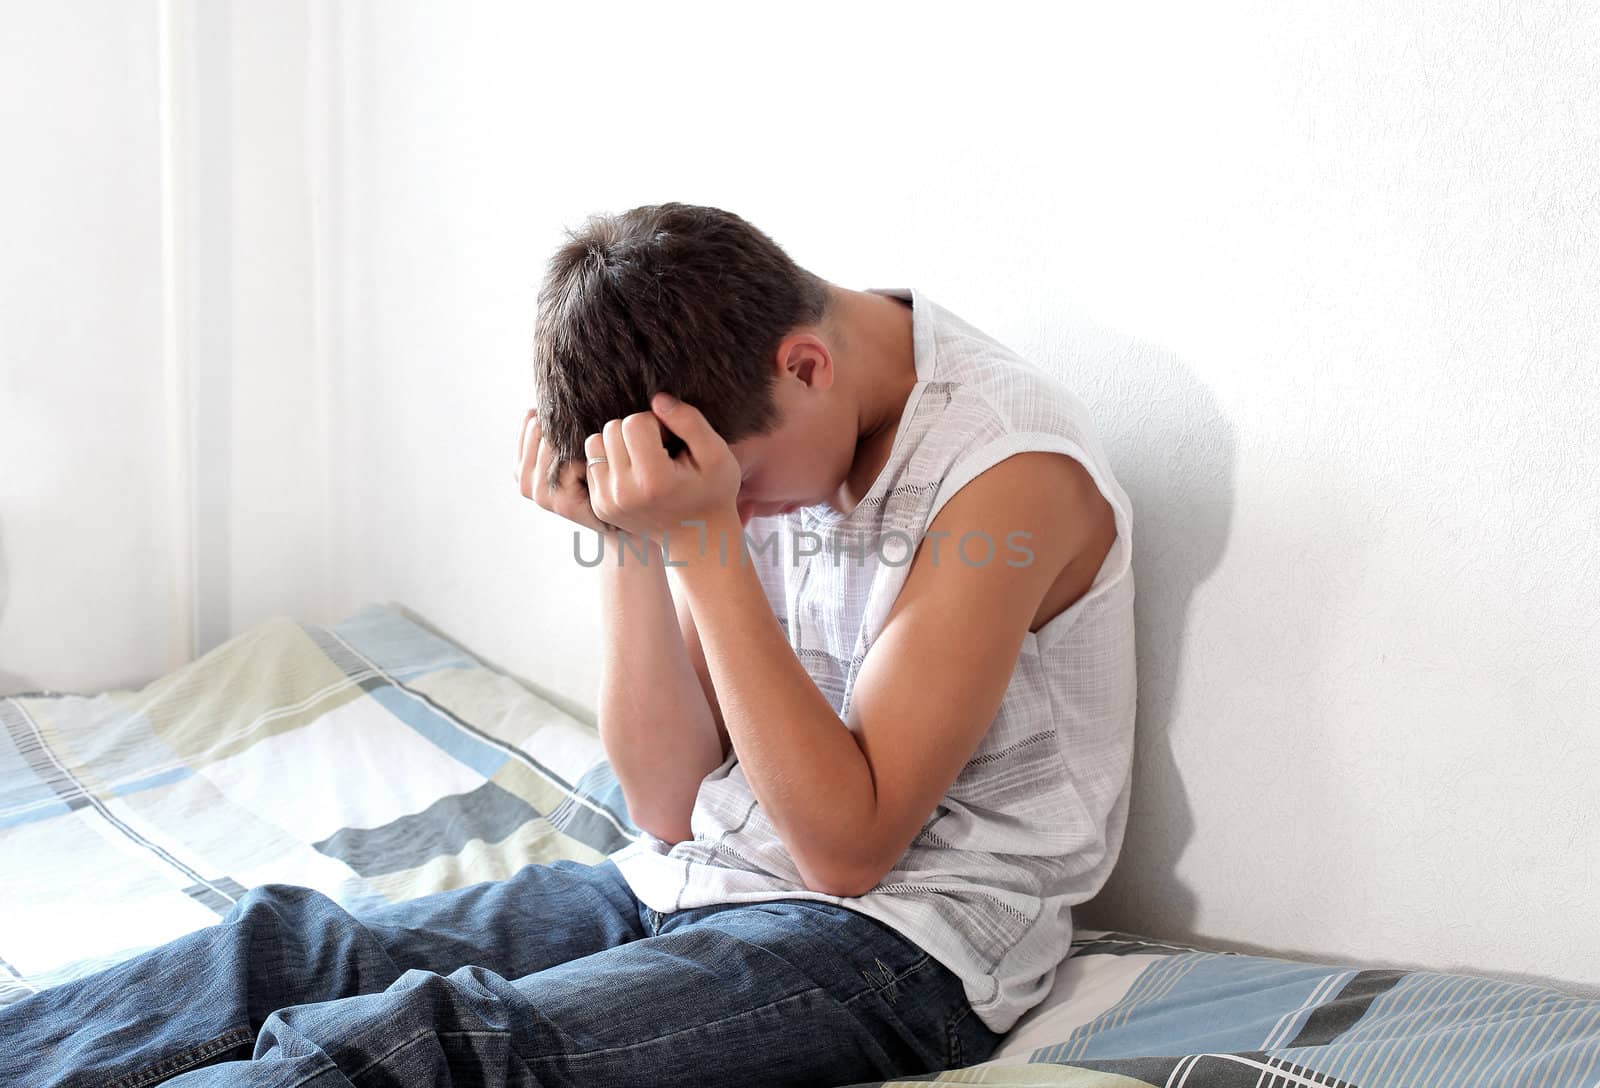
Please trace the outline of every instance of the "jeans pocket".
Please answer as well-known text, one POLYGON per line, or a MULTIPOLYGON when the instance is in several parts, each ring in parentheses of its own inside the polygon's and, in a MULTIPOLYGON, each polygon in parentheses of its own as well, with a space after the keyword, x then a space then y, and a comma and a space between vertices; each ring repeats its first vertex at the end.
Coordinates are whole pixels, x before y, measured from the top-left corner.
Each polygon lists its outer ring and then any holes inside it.
POLYGON ((903 988, 911 982, 913 976, 927 968, 934 961, 928 953, 922 951, 915 959, 908 963, 887 962, 880 956, 875 955, 870 963, 857 965, 859 972, 871 987, 891 1006, 896 1006, 903 988))
POLYGON ((929 1071, 943 1071, 986 1060, 997 1046, 1002 1036, 993 1033, 973 1011, 960 978, 926 952, 912 962, 899 967, 878 957, 859 969, 881 1001, 894 1010, 893 1014, 922 1040, 929 1061, 943 1060, 943 1064, 929 1071))

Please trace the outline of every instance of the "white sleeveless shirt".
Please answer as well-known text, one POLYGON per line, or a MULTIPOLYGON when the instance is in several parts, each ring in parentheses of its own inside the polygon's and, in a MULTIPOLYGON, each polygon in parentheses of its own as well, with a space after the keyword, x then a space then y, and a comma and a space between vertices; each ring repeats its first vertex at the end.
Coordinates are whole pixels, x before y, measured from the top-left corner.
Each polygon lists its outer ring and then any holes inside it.
MULTIPOLYGON (((854 681, 908 574, 914 546, 945 503, 978 474, 1015 453, 1040 450, 1064 453, 1082 463, 1115 513, 1116 537, 1088 592, 1036 632, 1028 634, 992 725, 944 798, 893 869, 868 894, 845 898, 809 890, 750 788, 735 751, 702 781, 691 816, 692 839, 672 845, 648 833, 610 856, 642 903, 661 913, 694 906, 796 898, 828 901, 876 918, 901 933, 959 976, 976 1015, 1000 1034, 1047 995, 1072 939, 1071 907, 1095 896, 1120 853, 1130 797, 1136 697, 1130 502, 1111 470, 1085 405, 1066 386, 912 288, 874 288, 875 292, 912 301, 916 383, 905 405, 886 464, 866 495, 848 515, 820 505, 750 522, 746 529, 752 563, 793 649, 842 722, 847 721, 854 681)), ((1002 538, 995 539, 992 562, 1027 561, 1002 538)), ((956 541, 942 540, 940 562, 957 561, 956 541)), ((960 553, 968 562, 984 561, 980 539, 960 553)))

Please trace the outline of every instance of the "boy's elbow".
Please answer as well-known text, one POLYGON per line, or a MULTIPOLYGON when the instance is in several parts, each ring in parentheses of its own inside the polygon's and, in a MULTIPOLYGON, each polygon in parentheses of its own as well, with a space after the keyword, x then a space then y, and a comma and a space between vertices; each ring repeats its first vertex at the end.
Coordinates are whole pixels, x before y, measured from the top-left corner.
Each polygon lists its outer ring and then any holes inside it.
POLYGON ((865 895, 876 888, 881 878, 863 877, 856 875, 847 875, 842 879, 824 880, 812 889, 830 895, 842 898, 853 898, 865 895))
POLYGON ((670 846, 693 838, 693 834, 689 821, 682 817, 661 819, 647 812, 636 815, 630 812, 630 817, 634 825, 670 846))
POLYGON ((802 871, 806 886, 811 890, 843 898, 855 898, 866 894, 876 888, 885 874, 885 870, 859 863, 835 861, 802 871))

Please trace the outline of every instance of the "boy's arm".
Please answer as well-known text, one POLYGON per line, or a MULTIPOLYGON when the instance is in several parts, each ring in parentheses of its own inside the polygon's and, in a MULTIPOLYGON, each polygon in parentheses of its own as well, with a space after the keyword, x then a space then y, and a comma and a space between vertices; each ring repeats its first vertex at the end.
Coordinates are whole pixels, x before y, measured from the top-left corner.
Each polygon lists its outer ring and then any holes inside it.
POLYGON ((856 681, 847 729, 812 682, 779 629, 751 568, 717 562, 715 549, 678 571, 694 610, 726 722, 751 787, 810 887, 844 897, 865 894, 895 864, 938 805, 993 722, 1026 634, 1057 576, 1074 564, 1092 577, 1104 555, 1102 517, 1110 510, 1079 463, 1058 453, 1024 453, 1007 459, 964 486, 937 515, 912 562, 908 577, 856 681), (977 532, 995 541, 995 556, 984 567, 961 562, 955 547, 964 534, 977 532), (1027 566, 1007 566, 1024 556, 1007 548, 1007 534, 1016 531, 1033 557, 1027 566))
POLYGON ((723 735, 691 657, 679 625, 681 610, 676 607, 657 545, 646 542, 647 561, 626 550, 617 564, 618 549, 626 546, 616 534, 609 535, 601 576, 604 637, 602 676, 597 715, 602 744, 624 794, 633 823, 660 839, 672 843, 691 838, 690 818, 701 781, 722 762, 725 750, 719 738, 723 735))
POLYGON ((577 463, 568 463, 553 484, 550 469, 555 453, 543 435, 536 409, 527 411, 520 427, 518 458, 514 472, 522 495, 548 510, 601 534, 606 557, 601 575, 605 627, 598 723, 602 744, 621 787, 634 824, 670 843, 690 837, 690 817, 701 780, 723 760, 728 741, 712 704, 697 639, 692 654, 688 650, 658 549, 646 540, 642 560, 636 538, 630 551, 620 533, 593 514, 585 476, 577 463))
POLYGON ((699 635, 685 596, 681 592, 674 598, 680 632, 683 638, 688 657, 710 709, 719 737, 721 749, 721 757, 724 761, 732 748, 731 739, 725 725, 713 683, 710 677, 699 635))
MULTIPOLYGON (((872 800, 858 850, 844 853, 844 885, 860 893, 871 889, 897 863, 948 792, 992 724, 1011 679, 1026 633, 1058 615, 1087 593, 1116 535, 1114 513, 1081 463, 1060 453, 1026 452, 1000 462, 963 487, 936 516, 930 529, 949 534, 924 540, 886 622, 858 674, 848 723, 872 773, 872 800), (985 533, 994 543, 994 557, 981 568, 962 561, 958 544, 967 533, 985 533), (1026 551, 1013 550, 1007 538, 1014 530, 1027 535, 1011 539, 1026 551), (933 541, 942 541, 938 564, 933 563, 933 541)), ((977 536, 967 554, 980 559, 985 550, 977 536)))

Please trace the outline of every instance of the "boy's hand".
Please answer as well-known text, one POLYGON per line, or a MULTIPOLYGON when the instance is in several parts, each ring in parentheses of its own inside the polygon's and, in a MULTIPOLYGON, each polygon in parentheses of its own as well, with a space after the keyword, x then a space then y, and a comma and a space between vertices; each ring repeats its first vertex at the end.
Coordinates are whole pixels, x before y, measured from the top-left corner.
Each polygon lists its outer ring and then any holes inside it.
POLYGON ((742 480, 741 467, 726 443, 695 408, 661 392, 652 399, 651 410, 608 422, 601 432, 589 435, 585 443, 586 459, 606 458, 588 465, 589 499, 595 515, 622 530, 660 540, 668 532, 682 532, 686 522, 738 524, 737 498, 742 480), (681 457, 672 458, 663 443, 663 427, 687 446, 681 457))
POLYGON ((600 533, 613 533, 616 526, 605 524, 592 510, 583 464, 571 461, 563 467, 558 487, 553 492, 548 484, 548 469, 554 458, 554 448, 543 438, 536 409, 530 409, 525 416, 519 440, 518 459, 515 472, 522 495, 534 501, 543 508, 600 533))

